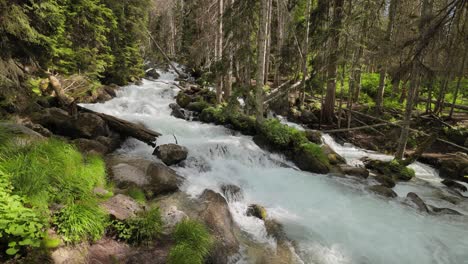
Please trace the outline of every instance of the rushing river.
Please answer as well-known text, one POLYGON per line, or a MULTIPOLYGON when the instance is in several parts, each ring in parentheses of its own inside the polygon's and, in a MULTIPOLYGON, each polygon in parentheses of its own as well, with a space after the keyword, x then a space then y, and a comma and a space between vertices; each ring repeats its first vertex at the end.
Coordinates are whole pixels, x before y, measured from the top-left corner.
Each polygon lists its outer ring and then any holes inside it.
MULTIPOLYGON (((173 84, 174 74, 164 72, 157 82, 146 81, 140 86, 131 85, 121 89, 116 98, 103 104, 86 105, 91 109, 142 123, 148 127, 163 134, 158 140, 157 144, 174 143, 176 136, 178 143, 189 148, 189 157, 186 167, 174 167, 186 180, 182 189, 192 196, 198 196, 206 187, 219 191, 222 184, 236 184, 244 190, 244 200, 230 203, 230 209, 237 224, 254 240, 270 245, 275 243, 267 235, 262 221, 245 215, 246 207, 253 202, 266 206, 269 215, 283 224, 289 237, 297 242, 297 252, 304 263, 330 264, 335 263, 424 263, 448 263, 459 264, 468 263, 468 222, 466 216, 434 216, 424 215, 400 203, 409 191, 417 192, 424 199, 439 201, 433 197, 434 192, 440 192, 440 180, 434 170, 421 164, 414 165, 419 179, 394 187, 400 197, 393 201, 381 199, 364 191, 365 185, 354 180, 314 174, 298 170, 281 156, 261 150, 248 136, 244 136, 220 126, 186 121, 172 117, 168 105, 173 102, 178 90, 173 84), (288 163, 291 167, 283 166, 288 163)), ((370 156, 388 160, 388 156, 369 153, 351 146, 338 145, 326 134, 323 139, 352 164, 359 164, 359 157, 370 156)), ((135 140, 129 140, 119 152, 151 158, 152 148, 135 140)), ((449 202, 436 205, 446 207, 453 206, 449 202)))

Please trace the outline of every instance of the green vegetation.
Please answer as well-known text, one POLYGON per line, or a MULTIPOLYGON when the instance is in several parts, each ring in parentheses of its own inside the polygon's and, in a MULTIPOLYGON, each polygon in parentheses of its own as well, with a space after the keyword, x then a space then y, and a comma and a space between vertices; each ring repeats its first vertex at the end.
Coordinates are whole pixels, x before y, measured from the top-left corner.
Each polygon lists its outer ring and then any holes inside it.
POLYGON ((107 216, 94 201, 87 201, 89 202, 81 203, 69 204, 55 215, 53 219, 53 223, 57 228, 58 234, 60 234, 65 242, 74 243, 86 240, 95 241, 101 238, 103 235, 108 222, 107 216))
POLYGON ((260 127, 260 134, 266 138, 272 145, 280 149, 287 149, 292 147, 294 149, 298 149, 302 148, 303 144, 314 144, 309 142, 304 132, 280 123, 280 121, 276 119, 268 119, 263 122, 260 127))
POLYGON ((388 164, 388 169, 395 174, 397 179, 400 180, 407 181, 415 177, 415 172, 413 169, 406 166, 401 165, 397 160, 393 160, 389 163, 388 164))
POLYGON ((160 213, 159 208, 156 207, 149 210, 141 212, 138 216, 122 221, 116 220, 111 223, 113 227, 117 233, 117 237, 130 243, 135 244, 139 244, 150 241, 159 237, 162 231, 162 225, 163 225, 160 213))
POLYGON ((137 187, 133 186, 127 190, 127 194, 132 198, 142 204, 146 203, 146 196, 144 192, 144 191, 137 187))
POLYGON ((96 240, 103 236, 107 221, 105 213, 100 210, 97 204, 97 199, 93 193, 93 189, 98 186, 105 186, 105 168, 103 160, 96 156, 83 157, 73 146, 57 139, 39 140, 28 139, 25 135, 22 140, 14 139, 21 135, 15 135, 1 127, 0 132, 0 245, 9 245, 4 249, 8 255, 21 254, 25 248, 42 246, 47 247, 55 247, 60 241, 48 239, 45 233, 52 224, 57 227, 58 234, 62 235, 65 242, 73 243, 85 240, 96 240), (53 203, 64 207, 53 215, 50 209, 53 203))
POLYGON ((213 243, 211 235, 204 225, 194 220, 184 220, 176 225, 174 233, 174 237, 176 244, 170 251, 168 263, 173 264, 200 264, 204 263, 204 260, 209 253, 213 243))

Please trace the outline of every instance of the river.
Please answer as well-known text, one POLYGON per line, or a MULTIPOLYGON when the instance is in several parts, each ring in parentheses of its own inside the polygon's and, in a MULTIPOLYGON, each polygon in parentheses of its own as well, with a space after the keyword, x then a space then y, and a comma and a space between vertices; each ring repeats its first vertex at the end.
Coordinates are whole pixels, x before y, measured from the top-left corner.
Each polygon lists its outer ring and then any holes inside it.
MULTIPOLYGON (((235 221, 251 239, 274 247, 275 242, 267 235, 262 221, 245 215, 246 207, 252 203, 265 205, 268 215, 282 223, 288 236, 297 242, 296 250, 303 263, 334 264, 343 263, 448 263, 459 264, 468 263, 468 222, 466 216, 433 216, 422 214, 400 203, 409 191, 414 191, 434 205, 456 208, 448 202, 441 202, 434 196, 435 192, 443 192, 436 171, 421 164, 414 164, 418 178, 408 183, 398 184, 395 190, 400 196, 390 202, 363 191, 366 185, 352 179, 339 178, 300 171, 279 155, 270 153, 259 148, 250 137, 241 135, 221 126, 186 121, 172 117, 168 105, 173 102, 178 90, 172 83, 175 75, 169 72, 163 74, 157 82, 144 80, 141 86, 131 85, 119 89, 117 97, 103 104, 85 105, 91 109, 132 121, 141 122, 149 128, 164 134, 158 140, 157 144, 174 143, 176 137, 179 144, 189 148, 189 156, 185 167, 173 167, 181 175, 186 177, 182 190, 196 198, 206 187, 220 192, 221 184, 236 184, 244 190, 244 200, 228 204, 235 221)), ((341 146, 326 134, 323 139, 351 164, 359 164, 359 158, 369 155, 387 160, 388 156, 368 152, 349 145, 341 146)), ((130 138, 118 152, 152 159, 153 148, 130 138)), ((466 208, 458 208, 459 212, 465 213, 466 208)), ((248 258, 238 262, 250 263, 248 258)))

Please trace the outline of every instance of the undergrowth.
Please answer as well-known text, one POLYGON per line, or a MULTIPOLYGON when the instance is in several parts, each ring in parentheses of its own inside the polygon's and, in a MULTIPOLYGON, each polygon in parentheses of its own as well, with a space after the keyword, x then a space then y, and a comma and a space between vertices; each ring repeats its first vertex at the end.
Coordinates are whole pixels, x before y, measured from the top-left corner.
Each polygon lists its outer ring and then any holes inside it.
POLYGON ((139 213, 136 217, 130 218, 124 221, 114 220, 112 223, 112 227, 116 230, 118 239, 124 240, 132 244, 141 244, 150 241, 159 237, 162 231, 162 226, 163 224, 160 213, 159 208, 156 207, 149 210, 145 211, 139 213))
POLYGON ((200 222, 192 220, 184 220, 177 224, 173 234, 176 244, 170 251, 168 263, 171 264, 202 264, 210 252, 213 244, 213 240, 207 228, 200 222))

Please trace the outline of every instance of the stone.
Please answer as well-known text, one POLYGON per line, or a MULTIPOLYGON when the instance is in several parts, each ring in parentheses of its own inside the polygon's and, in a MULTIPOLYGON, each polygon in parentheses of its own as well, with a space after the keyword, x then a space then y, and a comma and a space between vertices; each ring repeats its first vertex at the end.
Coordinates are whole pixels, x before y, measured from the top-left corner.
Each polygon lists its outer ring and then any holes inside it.
POLYGON ((468 190, 468 188, 464 185, 458 182, 452 180, 446 179, 442 181, 442 185, 443 184, 451 189, 456 190, 463 192, 467 192, 468 190))
POLYGON ((12 123, 1 123, 0 121, 0 128, 1 128, 5 130, 13 136, 13 141, 16 145, 21 146, 25 146, 30 144, 34 142, 40 141, 45 139, 45 137, 31 129, 24 126, 20 124, 12 123))
POLYGON ((326 174, 330 172, 330 168, 328 164, 327 164, 312 153, 309 152, 302 149, 293 154, 292 159, 295 165, 302 170, 320 174, 326 174))
POLYGON ((432 213, 436 215, 464 215, 459 212, 455 210, 448 208, 440 208, 432 206, 431 207, 432 213))
POLYGON ((168 106, 172 109, 171 115, 177 118, 187 120, 188 118, 189 117, 185 114, 185 110, 181 108, 178 104, 172 103, 168 106))
POLYGON ((187 148, 176 144, 165 144, 157 147, 153 153, 153 155, 155 155, 164 162, 168 166, 177 164, 186 159, 188 155, 188 151, 187 148))
POLYGON ((382 185, 386 187, 391 188, 395 187, 396 184, 394 180, 390 177, 383 175, 380 174, 373 177, 376 181, 377 181, 382 185))
POLYGON ((247 216, 251 216, 264 220, 267 218, 267 214, 266 210, 263 206, 256 204, 252 204, 251 206, 250 204, 246 212, 247 216))
POLYGON ((456 153, 447 155, 439 159, 440 168, 439 169, 439 173, 441 177, 449 179, 462 181, 468 183, 468 168, 468 155, 464 153, 458 152, 456 153))
POLYGON ((108 238, 103 238, 95 243, 89 248, 87 257, 88 261, 87 263, 112 264, 119 263, 123 263, 127 256, 129 254, 133 251, 128 244, 121 242, 108 238))
POLYGON ((384 175, 393 179, 403 181, 408 181, 412 179, 415 175, 414 170, 406 166, 401 165, 398 161, 394 160, 390 161, 384 161, 378 160, 364 159, 364 163, 366 168, 379 174, 384 175))
POLYGON ((302 110, 300 117, 300 121, 305 124, 311 124, 318 123, 319 120, 312 111, 308 110, 304 110, 303 112, 302 110))
POLYGON ((365 179, 369 177, 369 172, 367 169, 360 167, 356 167, 348 165, 344 164, 346 165, 340 165, 339 167, 340 169, 345 175, 352 176, 365 179))
POLYGON ((346 164, 346 160, 332 149, 331 147, 325 144, 326 145, 321 146, 321 148, 324 153, 328 157, 330 164, 335 165, 342 164, 346 164))
POLYGON ((100 136, 104 136, 109 134, 109 129, 106 123, 102 118, 97 115, 90 113, 79 113, 77 119, 72 123, 80 136, 86 138, 94 138, 100 136))
POLYGON ((320 131, 308 129, 306 129, 305 132, 306 138, 313 143, 320 145, 323 143, 322 139, 322 135, 320 131))
POLYGON ((73 144, 78 147, 79 150, 84 153, 93 154, 98 154, 103 155, 108 153, 109 149, 104 145, 99 142, 99 141, 82 138, 78 139, 76 139, 72 141, 73 144))
POLYGON ((180 210, 178 210, 177 206, 173 205, 172 206, 166 207, 162 207, 160 208, 162 220, 164 224, 163 229, 164 229, 164 233, 169 234, 171 234, 175 226, 182 221, 189 218, 186 213, 180 210))
MULTIPOLYGON (((126 163, 121 163, 111 167, 112 177, 119 187, 126 187, 130 185, 136 185, 140 187, 143 187, 149 184, 148 176, 147 178, 146 173, 146 168, 143 169, 126 163)), ((150 162, 148 160, 148 166, 150 162)))
POLYGON ((416 193, 411 192, 407 194, 405 201, 405 203, 417 209, 422 212, 428 213, 430 211, 425 203, 416 193))
POLYGON ((155 68, 151 68, 145 71, 145 77, 151 80, 156 80, 160 78, 160 74, 158 72, 155 68))
POLYGON ((398 195, 391 189, 382 185, 373 185, 375 186, 370 186, 366 188, 369 191, 380 196, 390 198, 396 198, 398 195))
POLYGON ((176 101, 179 106, 183 108, 187 107, 192 101, 192 98, 188 95, 182 92, 179 92, 176 98, 176 101))
POLYGON ((242 190, 239 186, 231 184, 225 184, 221 186, 221 190, 224 196, 227 200, 228 202, 232 202, 241 201, 243 198, 243 194, 242 190))
POLYGON ((116 219, 119 220, 125 220, 136 216, 137 212, 143 210, 142 206, 136 201, 130 197, 122 194, 119 194, 115 196, 102 203, 101 206, 102 208, 116 219))
POLYGON ((109 153, 114 151, 118 149, 121 146, 122 142, 122 141, 119 135, 111 133, 111 135, 109 136, 99 136, 94 139, 103 145, 108 148, 109 153))
POLYGON ((199 199, 202 203, 202 207, 200 211, 199 217, 210 229, 212 231, 215 242, 208 260, 209 263, 228 263, 229 257, 235 254, 239 251, 239 242, 234 233, 234 229, 235 225, 227 203, 225 199, 222 195, 211 190, 205 190, 202 194, 199 199))
POLYGON ((51 257, 52 263, 57 264, 78 264, 87 263, 87 255, 89 247, 90 246, 84 243, 83 243, 81 244, 72 246, 62 247, 58 248, 51 253, 51 257))
POLYGON ((151 163, 148 167, 146 173, 149 178, 149 188, 153 193, 157 195, 166 193, 175 192, 179 190, 179 186, 182 181, 182 177, 176 174, 176 172, 171 169, 163 164, 155 163, 151 163))

